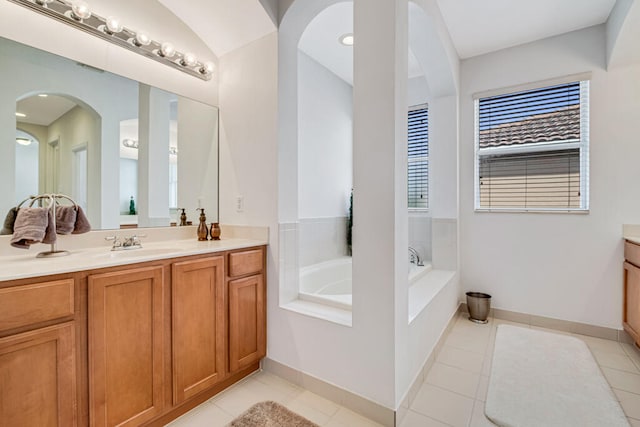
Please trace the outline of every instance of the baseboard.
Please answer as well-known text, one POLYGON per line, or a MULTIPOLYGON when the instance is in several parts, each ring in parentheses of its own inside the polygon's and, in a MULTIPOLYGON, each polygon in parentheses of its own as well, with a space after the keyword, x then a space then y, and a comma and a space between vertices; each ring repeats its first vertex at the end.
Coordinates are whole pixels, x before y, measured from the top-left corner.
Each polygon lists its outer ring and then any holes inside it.
MULTIPOLYGON (((631 344, 633 340, 624 330, 597 326, 584 323, 569 321, 547 317, 528 314, 495 308, 491 308, 489 316, 495 318, 524 324, 539 327, 594 337, 631 344)), ((463 312, 468 312, 467 303, 463 302, 460 305, 459 310, 463 312)))
POLYGON ((334 402, 387 427, 394 427, 396 414, 395 411, 351 392, 283 364, 265 357, 262 361, 262 366, 263 370, 274 374, 294 384, 334 402))

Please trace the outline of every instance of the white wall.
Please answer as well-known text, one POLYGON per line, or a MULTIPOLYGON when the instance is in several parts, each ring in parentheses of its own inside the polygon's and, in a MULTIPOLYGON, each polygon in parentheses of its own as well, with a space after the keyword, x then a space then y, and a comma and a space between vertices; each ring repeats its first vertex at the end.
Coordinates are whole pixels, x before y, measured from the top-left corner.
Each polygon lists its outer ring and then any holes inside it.
POLYGON ((119 210, 120 214, 128 215, 131 197, 133 196, 137 213, 138 209, 138 203, 137 190, 138 174, 137 159, 120 158, 119 168, 120 174, 120 197, 119 210))
POLYGON ((465 289, 491 293, 494 307, 526 313, 620 329, 622 301, 622 223, 638 223, 640 201, 633 184, 640 181, 640 171, 635 163, 640 156, 637 122, 640 115, 640 66, 605 70, 605 26, 598 26, 466 60, 461 65, 462 87, 460 98, 461 130, 460 153, 461 241, 462 284, 465 289), (590 102, 590 211, 586 214, 474 213, 474 119, 472 94, 476 92, 543 80, 586 71, 592 71, 590 102))
MULTIPOLYGON (((16 176, 16 200, 16 204, 32 195, 38 194, 39 176, 39 142, 35 140, 26 146, 16 143, 15 152, 16 176)), ((6 142, 11 144, 11 141, 6 142)))
MULTIPOLYGON (((347 232, 347 217, 334 217, 332 218, 309 218, 301 219, 298 223, 294 225, 298 235, 297 254, 299 267, 303 267, 338 258, 349 255, 346 242, 347 232)), ((298 290, 294 290, 296 295, 298 290)))
POLYGON ((170 129, 170 104, 171 94, 164 91, 141 84, 139 90, 139 104, 138 111, 139 115, 138 128, 139 143, 138 158, 138 186, 139 190, 138 205, 138 224, 142 227, 165 226, 170 224, 169 207, 169 151, 170 129))
POLYGON ((414 106, 420 105, 428 103, 429 97, 429 88, 426 79, 423 77, 415 77, 408 80, 407 94, 409 107, 414 106))
POLYGON ((432 258, 432 251, 431 246, 432 234, 431 230, 432 226, 432 220, 428 213, 418 212, 409 212, 408 221, 408 240, 409 246, 417 250, 419 255, 424 260, 429 262, 432 258))
MULTIPOLYGON (((88 171, 100 167, 100 120, 95 113, 81 106, 76 106, 49 125, 47 141, 59 140, 57 148, 59 159, 57 185, 52 191, 73 196, 73 177, 74 149, 84 145, 87 147, 87 159, 88 171)), ((100 193, 100 182, 95 174, 87 173, 87 196, 92 196, 86 209, 86 213, 90 221, 94 224, 99 224, 99 216, 95 214, 100 211, 100 198, 94 196, 100 193)), ((51 165, 46 165, 42 170, 52 170, 51 165)))
POLYGON ((353 160, 352 156, 353 148, 352 112, 353 110, 352 87, 316 61, 299 50, 298 70, 299 82, 298 97, 299 107, 299 117, 298 130, 299 134, 298 201, 299 205, 298 212, 300 218, 313 218, 346 216, 352 184, 353 160))
POLYGON ((178 124, 177 128, 178 148, 178 207, 186 209, 188 218, 197 218, 196 208, 200 207, 204 208, 209 222, 218 222, 219 217, 218 196, 219 181, 218 170, 218 150, 218 109, 186 98, 180 97, 178 101, 178 124))

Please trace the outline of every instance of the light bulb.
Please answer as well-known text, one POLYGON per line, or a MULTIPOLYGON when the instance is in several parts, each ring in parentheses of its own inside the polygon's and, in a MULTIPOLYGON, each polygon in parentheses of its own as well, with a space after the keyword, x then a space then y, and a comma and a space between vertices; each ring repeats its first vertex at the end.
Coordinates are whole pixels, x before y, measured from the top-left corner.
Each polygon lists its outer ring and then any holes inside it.
POLYGON ((215 68, 215 64, 213 62, 209 61, 208 61, 200 68, 200 72, 203 74, 212 74, 215 68))
POLYGON ((197 57, 192 53, 188 52, 183 55, 183 59, 181 60, 181 64, 184 66, 194 66, 197 62, 197 57))
POLYGON ((352 33, 348 33, 343 35, 339 38, 339 42, 344 45, 347 46, 353 46, 354 42, 354 36, 352 33))
POLYGON ((159 55, 167 58, 171 58, 175 53, 175 48, 173 44, 169 42, 163 42, 161 45, 159 53, 161 54, 159 55))
POLYGON ((118 33, 122 31, 123 29, 123 25, 118 18, 113 16, 109 16, 106 20, 106 24, 107 32, 111 34, 118 33))
POLYGON ((134 42, 137 46, 146 46, 150 44, 151 40, 147 34, 143 31, 138 31, 136 34, 134 42))
POLYGON ((91 15, 91 12, 87 3, 81 0, 72 2, 72 14, 75 19, 80 20, 88 19, 91 15))
POLYGON ((32 139, 24 138, 16 138, 16 142, 21 145, 26 146, 30 145, 32 141, 30 140, 32 139))

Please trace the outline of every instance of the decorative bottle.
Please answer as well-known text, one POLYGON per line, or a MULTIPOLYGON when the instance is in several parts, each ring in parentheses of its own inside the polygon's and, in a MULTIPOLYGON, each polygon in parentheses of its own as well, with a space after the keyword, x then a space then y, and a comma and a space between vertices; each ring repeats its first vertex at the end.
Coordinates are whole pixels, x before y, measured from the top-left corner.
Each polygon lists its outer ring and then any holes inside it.
POLYGON ((221 230, 218 222, 215 222, 211 224, 210 232, 211 240, 220 240, 221 230))
POLYGON ((199 218, 199 223, 197 231, 198 241, 207 241, 208 239, 208 229, 206 223, 206 218, 204 210, 204 208, 199 208, 201 211, 199 218))

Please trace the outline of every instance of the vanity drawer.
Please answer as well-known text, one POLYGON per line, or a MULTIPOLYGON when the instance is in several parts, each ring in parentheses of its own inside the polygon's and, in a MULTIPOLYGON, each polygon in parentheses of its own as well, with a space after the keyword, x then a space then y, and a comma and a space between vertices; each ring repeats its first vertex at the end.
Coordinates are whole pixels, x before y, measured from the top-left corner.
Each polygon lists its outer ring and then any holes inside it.
POLYGON ((640 267, 640 245, 635 244, 625 240, 624 251, 624 259, 638 267, 640 267))
POLYGON ((53 281, 36 283, 0 289, 0 331, 21 327, 74 315, 74 279, 65 279, 53 281))
POLYGON ((262 271, 263 267, 263 249, 256 249, 254 250, 243 251, 229 254, 229 276, 234 277, 241 276, 262 271))

